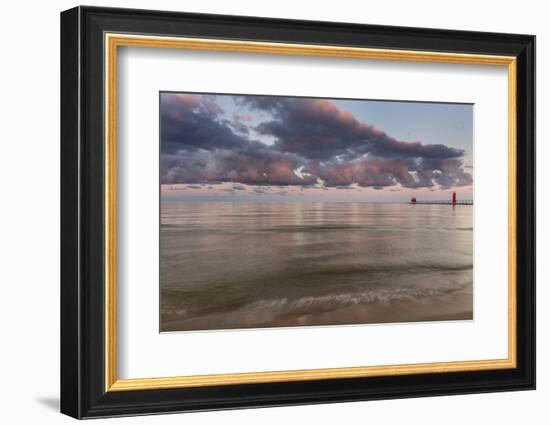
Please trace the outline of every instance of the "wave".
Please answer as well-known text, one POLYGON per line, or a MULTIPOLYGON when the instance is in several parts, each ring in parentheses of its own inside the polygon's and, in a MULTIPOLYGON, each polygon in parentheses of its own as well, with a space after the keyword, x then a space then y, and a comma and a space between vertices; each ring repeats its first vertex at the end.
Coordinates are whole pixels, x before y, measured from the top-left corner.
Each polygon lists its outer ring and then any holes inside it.
POLYGON ((346 293, 332 294, 320 296, 308 296, 293 300, 286 298, 259 300, 246 305, 241 309, 246 310, 266 309, 291 310, 305 310, 309 312, 313 312, 328 311, 350 305, 356 305, 378 303, 389 303, 393 301, 420 299, 432 296, 439 296, 460 291, 464 289, 470 284, 466 283, 451 289, 419 288, 398 288, 390 290, 374 290, 352 293, 346 293))
MULTIPOLYGON (((419 273, 424 277, 425 282, 421 284, 406 280, 407 274, 403 274, 402 279, 394 284, 385 284, 379 280, 374 285, 371 279, 360 285, 356 282, 352 284, 334 285, 335 279, 325 272, 320 272, 327 280, 325 285, 318 285, 312 281, 302 286, 285 285, 283 288, 280 284, 274 287, 276 280, 264 280, 260 286, 262 290, 258 291, 258 283, 244 282, 222 285, 202 291, 181 291, 172 288, 163 290, 163 320, 175 320, 221 313, 258 314, 274 316, 318 313, 330 311, 349 306, 380 304, 386 304, 398 301, 415 300, 420 301, 461 291, 472 287, 472 266, 457 266, 447 265, 443 268, 448 275, 446 279, 436 278, 433 282, 429 276, 435 277, 431 272, 416 272, 416 280, 419 273)), ((377 272, 390 270, 395 273, 395 266, 378 267, 377 272)), ((304 273, 294 279, 304 282, 304 273)), ((355 274, 365 275, 354 269, 355 274)))
POLYGON ((257 300, 233 309, 225 309, 204 311, 201 315, 194 311, 181 307, 163 310, 163 321, 195 320, 203 317, 224 317, 221 322, 237 317, 242 319, 253 317, 258 323, 275 321, 291 317, 296 318, 305 315, 317 315, 342 309, 347 307, 377 305, 391 306, 393 302, 409 301, 422 303, 430 299, 460 292, 472 285, 470 281, 451 289, 442 289, 426 288, 422 289, 402 288, 390 290, 370 290, 359 292, 340 293, 317 296, 307 296, 296 299, 291 299, 287 297, 263 299, 257 300))

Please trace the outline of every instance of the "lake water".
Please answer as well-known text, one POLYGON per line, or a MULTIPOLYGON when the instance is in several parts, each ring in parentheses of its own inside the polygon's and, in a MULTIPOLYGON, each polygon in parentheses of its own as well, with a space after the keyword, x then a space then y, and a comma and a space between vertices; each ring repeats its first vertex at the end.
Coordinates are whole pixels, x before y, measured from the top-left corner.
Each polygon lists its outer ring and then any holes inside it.
POLYGON ((329 325, 473 319, 473 206, 354 203, 262 203, 189 201, 185 202, 163 202, 161 206, 160 272, 161 292, 161 331, 173 331, 291 326, 329 325))

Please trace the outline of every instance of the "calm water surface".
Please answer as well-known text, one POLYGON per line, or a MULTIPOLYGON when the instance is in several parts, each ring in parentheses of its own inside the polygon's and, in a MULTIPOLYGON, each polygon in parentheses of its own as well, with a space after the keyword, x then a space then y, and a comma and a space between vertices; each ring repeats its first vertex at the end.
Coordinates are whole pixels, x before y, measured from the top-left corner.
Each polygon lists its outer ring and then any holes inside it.
POLYGON ((473 206, 348 203, 283 203, 192 202, 162 202, 161 209, 160 279, 161 283, 161 331, 316 325, 467 319, 472 319, 473 241, 473 206))

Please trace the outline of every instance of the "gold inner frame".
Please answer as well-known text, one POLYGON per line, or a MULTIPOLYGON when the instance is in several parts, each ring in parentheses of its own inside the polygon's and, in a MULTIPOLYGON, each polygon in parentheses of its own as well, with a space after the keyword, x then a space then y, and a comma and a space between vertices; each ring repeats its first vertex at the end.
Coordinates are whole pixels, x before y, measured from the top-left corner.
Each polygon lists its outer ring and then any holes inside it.
POLYGON ((516 57, 504 56, 367 48, 225 40, 152 36, 106 33, 104 41, 105 51, 105 188, 105 330, 105 391, 121 391, 278 382, 380 376, 507 369, 516 367, 516 142, 516 57), (508 73, 508 356, 504 359, 443 362, 355 367, 256 372, 202 375, 121 379, 117 379, 116 270, 117 259, 116 252, 116 182, 117 49, 121 46, 240 52, 271 54, 316 56, 400 61, 505 66, 508 73))

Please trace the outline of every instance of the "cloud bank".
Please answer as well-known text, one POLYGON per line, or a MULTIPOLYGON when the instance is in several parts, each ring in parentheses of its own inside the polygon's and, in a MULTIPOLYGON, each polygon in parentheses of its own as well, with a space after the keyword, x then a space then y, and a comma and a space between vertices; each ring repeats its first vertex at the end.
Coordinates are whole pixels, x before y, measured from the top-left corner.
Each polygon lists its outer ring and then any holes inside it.
POLYGON ((446 188, 471 185, 472 177, 465 169, 463 162, 464 151, 441 144, 426 144, 419 141, 400 141, 373 126, 359 120, 350 112, 342 110, 333 101, 321 99, 262 96, 228 96, 238 110, 228 114, 220 104, 221 96, 162 93, 161 98, 161 183, 166 184, 184 183, 189 184, 232 182, 237 189, 242 184, 257 186, 260 192, 264 186, 339 187, 354 185, 379 189, 387 187, 430 188, 437 185, 446 188))

